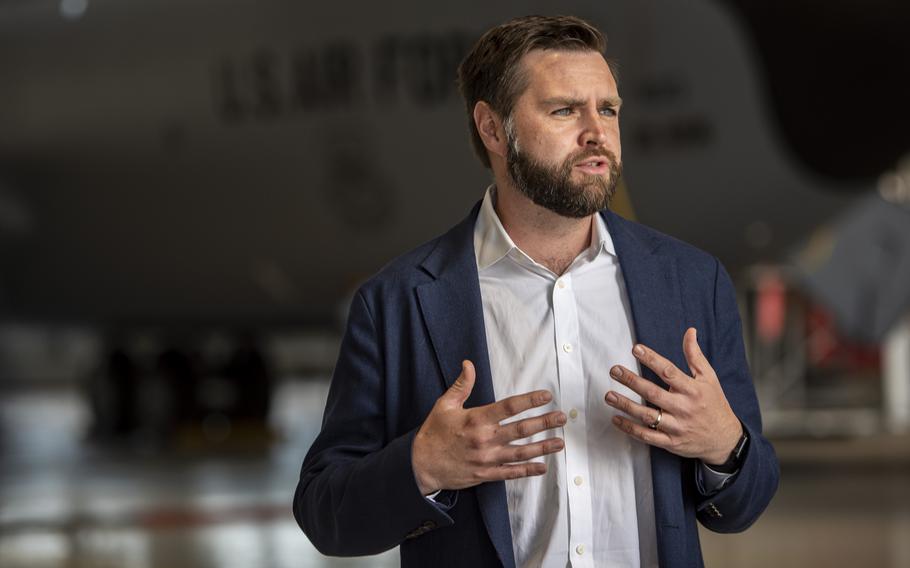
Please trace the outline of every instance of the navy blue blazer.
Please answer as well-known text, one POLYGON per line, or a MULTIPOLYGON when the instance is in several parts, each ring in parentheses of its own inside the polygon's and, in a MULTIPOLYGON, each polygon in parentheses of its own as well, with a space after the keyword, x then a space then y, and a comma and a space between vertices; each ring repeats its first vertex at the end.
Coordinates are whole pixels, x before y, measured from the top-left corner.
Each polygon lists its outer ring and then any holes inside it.
MULTIPOLYGON (((372 555, 400 545, 402 568, 515 566, 504 482, 484 483, 474 488, 441 494, 437 505, 420 494, 411 467, 411 448, 414 435, 436 401, 460 373, 462 359, 474 361, 477 382, 466 406, 484 405, 494 401, 473 238, 479 203, 467 218, 444 235, 393 261, 361 287, 354 298, 326 406, 322 429, 305 458, 293 503, 295 518, 317 549, 328 556, 372 555)), ((720 378, 726 397, 751 438, 743 465, 734 482, 709 499, 700 494, 695 483, 696 462, 653 447, 651 453, 658 551, 661 567, 703 566, 696 521, 716 532, 740 532, 752 524, 768 504, 778 485, 779 469, 773 448, 762 435, 759 408, 745 357, 737 305, 730 278, 716 257, 605 210, 603 215, 615 245, 629 297, 637 342, 650 346, 688 373, 681 344, 685 329, 696 326, 701 347, 720 378)), ((644 368, 645 377, 666 388, 659 378, 644 368)))

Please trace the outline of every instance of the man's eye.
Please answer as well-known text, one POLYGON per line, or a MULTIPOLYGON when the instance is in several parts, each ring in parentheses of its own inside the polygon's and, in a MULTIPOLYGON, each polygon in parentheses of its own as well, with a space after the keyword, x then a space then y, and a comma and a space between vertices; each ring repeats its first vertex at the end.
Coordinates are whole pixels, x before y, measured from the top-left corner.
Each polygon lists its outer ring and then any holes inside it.
POLYGON ((600 113, 605 116, 617 116, 618 113, 618 109, 614 107, 608 107, 600 110, 600 113))
POLYGON ((566 108, 562 108, 557 110, 552 113, 553 115, 562 116, 568 116, 572 113, 572 109, 567 107, 566 108))

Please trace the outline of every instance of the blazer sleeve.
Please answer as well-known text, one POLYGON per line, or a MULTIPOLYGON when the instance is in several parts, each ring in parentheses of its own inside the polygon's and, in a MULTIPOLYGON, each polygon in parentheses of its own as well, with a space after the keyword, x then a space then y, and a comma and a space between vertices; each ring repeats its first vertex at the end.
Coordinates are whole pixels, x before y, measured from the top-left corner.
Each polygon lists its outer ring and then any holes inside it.
POLYGON ((304 460, 293 503, 294 516, 302 529, 317 549, 325 555, 350 556, 375 554, 393 548, 405 540, 437 527, 451 525, 454 521, 444 512, 446 508, 426 498, 420 493, 412 470, 411 449, 416 429, 388 440, 385 407, 385 378, 383 374, 383 355, 375 323, 361 290, 353 300, 337 364, 332 379, 321 430, 304 460))
POLYGON ((735 293, 730 277, 719 261, 715 259, 716 265, 714 308, 715 327, 711 345, 712 364, 720 380, 726 396, 734 412, 741 421, 749 439, 744 461, 734 480, 718 493, 702 500, 697 507, 698 520, 711 531, 726 533, 743 531, 754 523, 767 506, 776 491, 779 481, 779 466, 773 447, 763 435, 758 402, 746 359, 742 336, 742 330, 735 293))

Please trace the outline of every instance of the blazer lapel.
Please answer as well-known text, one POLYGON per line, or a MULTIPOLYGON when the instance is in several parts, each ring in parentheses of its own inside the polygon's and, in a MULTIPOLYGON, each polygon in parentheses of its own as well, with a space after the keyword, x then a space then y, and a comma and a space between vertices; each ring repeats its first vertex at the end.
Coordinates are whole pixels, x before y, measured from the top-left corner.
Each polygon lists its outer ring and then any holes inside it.
MULTIPOLYGON (((682 341, 685 330, 683 306, 675 257, 660 255, 657 245, 642 232, 630 230, 629 222, 611 212, 604 214, 619 261, 631 309, 636 341, 648 346, 674 362, 684 371, 688 371, 682 349, 682 341)), ((666 384, 649 369, 642 366, 643 376, 665 388, 666 384)))
MULTIPOLYGON (((466 359, 471 360, 476 370, 475 386, 465 406, 472 407, 489 404, 495 401, 485 332, 482 303, 473 243, 474 224, 480 207, 479 202, 467 218, 440 239, 437 246, 420 266, 435 279, 416 288, 424 322, 447 389, 461 372, 461 362, 466 359)), ((510 523, 504 481, 478 485, 475 489, 483 519, 492 542, 505 568, 514 568, 510 523)))
MULTIPOLYGON (((648 346, 672 361, 684 372, 689 372, 682 348, 682 340, 685 330, 685 318, 676 263, 674 258, 660 254, 657 246, 644 231, 635 230, 629 222, 611 212, 606 212, 605 216, 619 260, 631 308, 636 341, 648 346)), ((674 539, 665 533, 667 528, 678 528, 684 516, 681 481, 681 463, 678 457, 665 451, 651 447, 652 482, 654 489, 655 516, 660 558, 668 558, 674 539)), ((642 364, 642 376, 664 388, 668 386, 652 371, 642 364)))

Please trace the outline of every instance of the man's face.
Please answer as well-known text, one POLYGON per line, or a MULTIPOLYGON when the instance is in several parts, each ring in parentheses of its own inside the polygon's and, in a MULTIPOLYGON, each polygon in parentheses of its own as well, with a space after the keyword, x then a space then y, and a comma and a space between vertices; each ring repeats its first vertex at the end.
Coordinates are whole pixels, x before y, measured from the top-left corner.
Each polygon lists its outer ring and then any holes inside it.
POLYGON ((608 206, 621 171, 621 150, 618 119, 620 101, 615 80, 604 58, 596 52, 542 51, 531 51, 521 61, 528 80, 528 87, 517 100, 510 119, 505 123, 508 148, 506 159, 508 171, 516 188, 538 205, 567 217, 582 218, 608 206))

